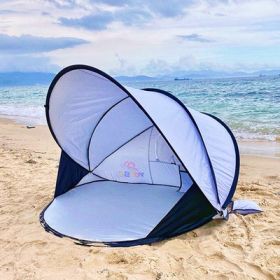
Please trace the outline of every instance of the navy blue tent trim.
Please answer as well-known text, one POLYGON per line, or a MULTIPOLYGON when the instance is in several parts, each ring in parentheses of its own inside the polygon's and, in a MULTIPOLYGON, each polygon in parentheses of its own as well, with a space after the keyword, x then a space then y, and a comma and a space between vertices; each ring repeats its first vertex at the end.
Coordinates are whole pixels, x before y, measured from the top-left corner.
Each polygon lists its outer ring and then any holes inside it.
POLYGON ((65 193, 76 186, 77 183, 87 174, 88 174, 88 170, 82 167, 78 164, 72 159, 63 151, 62 151, 59 165, 56 186, 54 197, 56 197, 60 195, 65 193))
MULTIPOLYGON (((146 185, 159 186, 163 186, 175 188, 179 190, 180 187, 179 186, 164 184, 148 183, 136 183, 138 185, 146 185)), ((92 174, 95 176, 96 176, 102 179, 103 182, 104 181, 108 181, 117 183, 126 184, 134 184, 134 183, 130 183, 123 181, 109 180, 103 177, 98 175, 93 172, 92 174)), ((88 183, 92 183, 96 181, 90 181, 92 182, 88 182, 88 183)), ((79 187, 85 184, 81 184, 81 185, 76 186, 79 187)), ((98 180, 99 183, 101 180, 98 180)))
POLYGON ((94 172, 106 159, 118 151, 124 146, 133 140, 137 137, 153 127, 154 126, 150 126, 146 128, 132 137, 124 143, 119 146, 120 147, 115 148, 115 150, 108 155, 92 169, 91 172, 94 172))
POLYGON ((183 196, 179 201, 160 222, 149 234, 146 238, 163 237, 169 237, 173 235, 177 235, 188 231, 195 227, 199 224, 211 220, 217 213, 216 211, 204 195, 197 185, 193 185, 183 196))
MULTIPOLYGON (((105 116, 116 106, 128 98, 129 98, 128 96, 120 100, 109 108, 106 112, 104 112, 100 119, 98 121, 91 134, 90 140, 89 140, 87 152, 88 156, 88 162, 89 170, 92 171, 94 170, 92 168, 91 170, 90 162, 90 158, 89 160, 90 156, 89 150, 90 148, 90 144, 95 131, 105 116)), ((98 167, 96 165, 96 167, 94 169, 98 167)), ((100 163, 99 164, 100 166, 100 163)))

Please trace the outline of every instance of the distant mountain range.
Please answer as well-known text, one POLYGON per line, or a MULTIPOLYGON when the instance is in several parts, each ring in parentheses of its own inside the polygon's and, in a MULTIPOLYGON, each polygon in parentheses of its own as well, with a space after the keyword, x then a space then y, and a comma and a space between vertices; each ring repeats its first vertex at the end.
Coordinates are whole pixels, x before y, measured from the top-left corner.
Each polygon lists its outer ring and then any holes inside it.
MULTIPOLYGON (((203 71, 182 71, 174 73, 171 75, 163 75, 154 77, 142 75, 134 76, 116 76, 115 79, 120 82, 134 82, 157 81, 178 80, 201 79, 223 78, 246 77, 252 77, 275 76, 280 76, 280 70, 267 70, 251 72, 229 72, 221 71, 205 70, 203 71)), ((50 84, 55 75, 54 73, 32 72, 4 72, 0 74, 0 86, 9 86, 32 85, 41 84, 46 85, 50 84)))
POLYGON ((225 78, 244 77, 248 77, 271 76, 280 76, 280 70, 266 70, 251 72, 241 72, 243 71, 235 72, 218 71, 210 70, 201 70, 199 71, 184 71, 176 72, 171 75, 163 75, 154 77, 148 76, 119 76, 115 77, 117 81, 123 82, 152 81, 179 80, 202 79, 225 78))
POLYGON ((235 72, 223 71, 205 70, 202 70, 198 71, 183 71, 174 73, 172 76, 178 79, 178 80, 183 79, 204 79, 221 78, 225 78, 244 77, 249 77, 270 76, 276 76, 280 75, 280 70, 265 70, 250 72, 241 71, 235 72))

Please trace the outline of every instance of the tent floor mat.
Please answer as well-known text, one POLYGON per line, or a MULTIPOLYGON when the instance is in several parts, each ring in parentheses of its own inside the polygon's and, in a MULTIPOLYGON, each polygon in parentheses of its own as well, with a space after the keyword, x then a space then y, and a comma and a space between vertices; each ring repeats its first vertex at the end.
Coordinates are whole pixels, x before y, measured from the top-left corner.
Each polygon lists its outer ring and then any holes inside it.
POLYGON ((122 183, 107 181, 97 181, 77 187, 60 196, 56 197, 44 212, 44 219, 48 226, 63 235, 83 240, 102 242, 107 242, 130 241, 145 238, 180 199, 185 193, 179 192, 177 188, 159 185, 139 184, 122 183))

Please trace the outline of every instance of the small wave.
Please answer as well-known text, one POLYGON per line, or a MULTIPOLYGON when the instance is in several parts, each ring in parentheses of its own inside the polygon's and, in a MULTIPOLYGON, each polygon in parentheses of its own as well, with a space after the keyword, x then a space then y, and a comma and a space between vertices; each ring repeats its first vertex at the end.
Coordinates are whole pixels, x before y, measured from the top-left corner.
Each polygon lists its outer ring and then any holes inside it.
POLYGON ((46 124, 45 114, 43 108, 39 106, 29 106, 31 107, 19 105, 10 104, 8 105, 0 105, 0 115, 3 117, 14 120, 20 123, 27 124, 34 124, 38 125, 43 124, 41 125, 46 124))
MULTIPOLYGON (((268 78, 263 79, 255 78, 256 79, 248 78, 245 79, 239 78, 234 79, 212 80, 194 80, 189 83, 179 83, 172 81, 155 81, 136 83, 131 82, 130 86, 138 88, 147 88, 149 87, 160 88, 171 92, 182 100, 184 104, 198 111, 210 113, 222 119, 233 131, 236 137, 241 140, 257 140, 279 141, 280 135, 280 109, 279 105, 280 79, 276 80, 268 78)), ((23 123, 27 123, 46 124, 44 105, 47 90, 47 86, 19 86, 17 87, 0 88, 0 115, 10 118, 23 123)))
POLYGON ((235 136, 238 140, 244 140, 261 141, 278 141, 278 140, 280 137, 279 135, 273 134, 269 134, 253 133, 239 132, 233 131, 235 136))

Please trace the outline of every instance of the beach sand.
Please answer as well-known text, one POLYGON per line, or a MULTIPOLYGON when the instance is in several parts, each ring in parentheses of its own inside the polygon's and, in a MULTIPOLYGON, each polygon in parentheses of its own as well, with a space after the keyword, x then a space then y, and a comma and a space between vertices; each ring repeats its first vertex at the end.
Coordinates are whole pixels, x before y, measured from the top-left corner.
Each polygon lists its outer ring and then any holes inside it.
POLYGON ((228 221, 213 221, 204 226, 175 238, 154 244, 127 248, 84 247, 76 245, 69 239, 56 237, 45 232, 41 226, 38 217, 40 212, 52 198, 54 189, 60 151, 46 126, 39 126, 28 130, 26 126, 0 119, 0 148, 1 152, 0 163, 0 279, 18 279, 22 280, 31 279, 134 279, 156 279, 280 279, 280 159, 276 157, 269 157, 250 155, 242 155, 241 160, 241 169, 239 183, 234 198, 246 198, 254 200, 263 208, 264 212, 260 214, 246 216, 232 215, 228 221))

